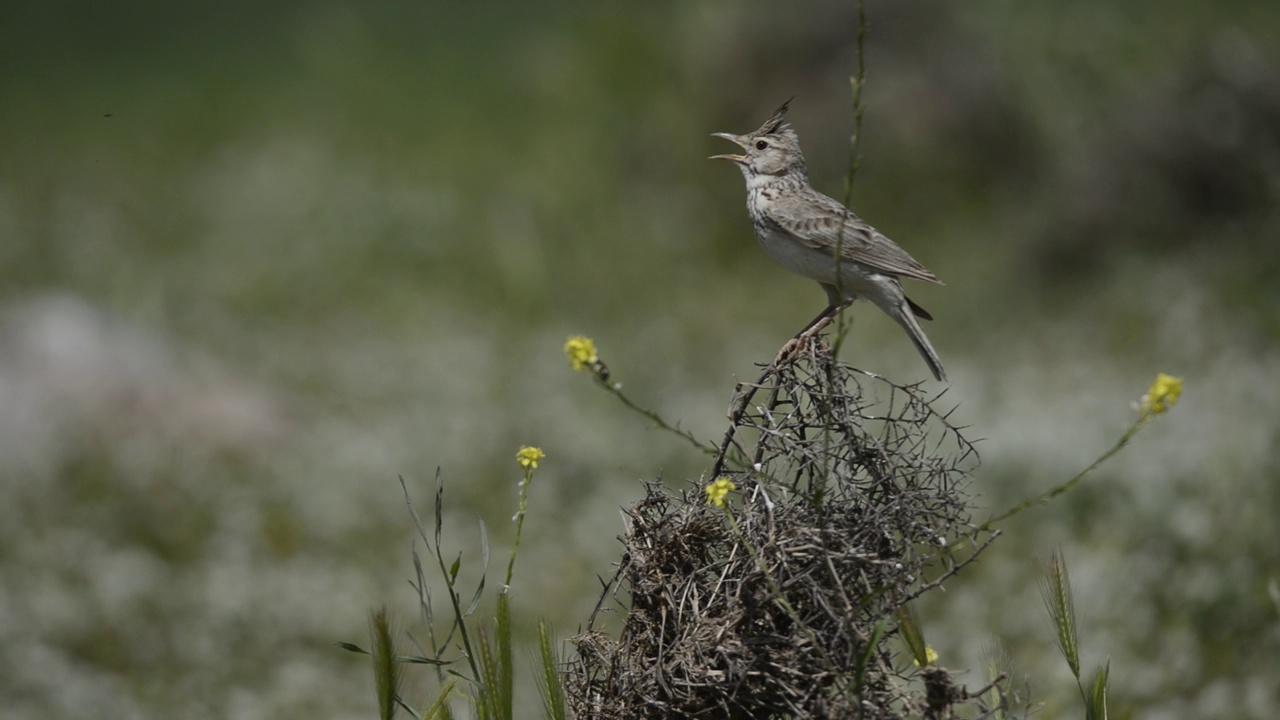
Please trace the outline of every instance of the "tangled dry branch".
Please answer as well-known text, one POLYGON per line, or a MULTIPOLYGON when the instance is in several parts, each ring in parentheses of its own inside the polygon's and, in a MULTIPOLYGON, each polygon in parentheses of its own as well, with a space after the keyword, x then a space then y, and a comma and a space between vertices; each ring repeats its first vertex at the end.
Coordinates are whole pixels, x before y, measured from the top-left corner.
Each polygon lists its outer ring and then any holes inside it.
POLYGON ((975 718, 988 710, 939 667, 915 668, 896 639, 902 607, 973 561, 995 536, 970 524, 966 484, 979 459, 972 445, 918 386, 902 386, 836 361, 825 344, 815 341, 792 362, 766 368, 757 384, 739 385, 712 478, 731 478, 741 493, 726 509, 708 506, 699 487, 677 493, 652 483, 645 499, 629 509, 624 556, 600 600, 625 606, 625 622, 616 641, 596 629, 597 616, 575 641, 578 655, 570 675, 569 696, 579 718, 838 718, 948 717, 961 705, 975 718))

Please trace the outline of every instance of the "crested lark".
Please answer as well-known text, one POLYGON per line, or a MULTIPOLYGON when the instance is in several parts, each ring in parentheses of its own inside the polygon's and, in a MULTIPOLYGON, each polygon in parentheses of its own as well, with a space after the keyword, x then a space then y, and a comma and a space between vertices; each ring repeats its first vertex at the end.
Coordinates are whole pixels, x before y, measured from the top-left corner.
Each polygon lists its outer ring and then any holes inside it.
MULTIPOLYGON (((712 134, 738 144, 746 153, 742 155, 715 155, 713 159, 727 159, 737 164, 746 180, 748 213, 759 242, 770 258, 792 272, 818 282, 826 293, 830 306, 796 337, 810 337, 825 327, 841 308, 861 297, 868 299, 904 328, 938 381, 947 378, 940 360, 916 319, 932 320, 929 314, 905 296, 899 277, 941 284, 937 277, 889 239, 839 203, 811 187, 796 132, 782 122, 791 101, 786 102, 758 130, 744 135, 712 134)), ((779 357, 789 351, 790 343, 779 357)))

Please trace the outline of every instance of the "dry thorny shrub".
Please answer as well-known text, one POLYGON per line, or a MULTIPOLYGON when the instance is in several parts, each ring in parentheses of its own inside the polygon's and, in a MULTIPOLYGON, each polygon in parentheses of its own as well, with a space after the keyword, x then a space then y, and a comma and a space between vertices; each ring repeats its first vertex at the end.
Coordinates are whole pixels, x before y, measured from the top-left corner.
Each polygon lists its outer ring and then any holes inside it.
POLYGON ((728 718, 835 718, 948 717, 964 705, 964 716, 983 717, 990 711, 937 666, 916 669, 897 636, 903 606, 955 574, 995 538, 969 522, 966 482, 979 461, 973 447, 917 386, 902 386, 834 360, 825 342, 812 342, 793 361, 766 368, 758 383, 738 386, 727 432, 710 478, 730 477, 741 492, 725 509, 709 506, 699 488, 676 494, 654 483, 643 500, 629 509, 624 556, 600 603, 625 593, 630 601, 621 635, 616 641, 595 629, 596 617, 577 639, 577 658, 570 672, 569 697, 579 718, 723 717, 728 718))

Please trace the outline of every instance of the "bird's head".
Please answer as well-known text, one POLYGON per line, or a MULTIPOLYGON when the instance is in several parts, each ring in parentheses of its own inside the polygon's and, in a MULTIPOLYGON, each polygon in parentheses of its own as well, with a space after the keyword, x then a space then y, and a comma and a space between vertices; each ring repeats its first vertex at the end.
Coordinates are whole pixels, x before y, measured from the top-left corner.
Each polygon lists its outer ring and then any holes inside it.
POLYGON ((783 119, 789 108, 789 99, 756 131, 742 135, 726 133, 713 133, 713 137, 718 137, 732 141, 743 149, 744 155, 725 154, 713 156, 709 159, 723 159, 731 161, 738 165, 748 180, 755 176, 779 176, 795 174, 808 177, 797 135, 790 126, 783 123, 783 119))

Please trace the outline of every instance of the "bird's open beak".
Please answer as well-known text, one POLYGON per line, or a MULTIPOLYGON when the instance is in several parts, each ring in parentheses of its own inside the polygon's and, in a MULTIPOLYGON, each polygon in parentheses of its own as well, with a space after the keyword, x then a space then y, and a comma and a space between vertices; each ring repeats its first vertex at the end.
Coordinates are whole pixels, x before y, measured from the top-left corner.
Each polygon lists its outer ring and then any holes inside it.
MULTIPOLYGON (((707 159, 723 159, 739 163, 745 163, 747 159, 744 155, 723 154, 711 156, 707 159)), ((745 145, 741 140, 739 136, 728 133, 713 133, 712 136, 725 139, 730 141, 745 149, 745 145)))

